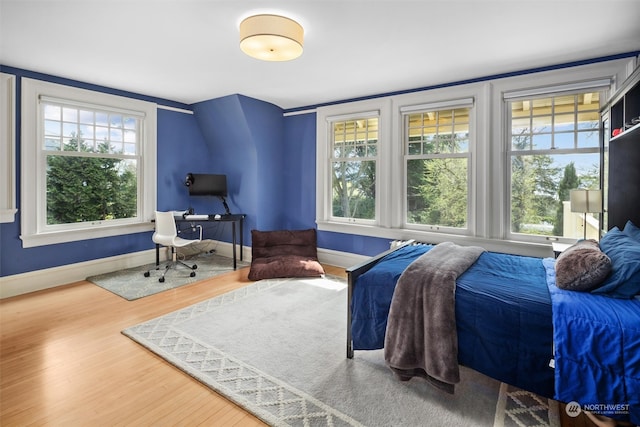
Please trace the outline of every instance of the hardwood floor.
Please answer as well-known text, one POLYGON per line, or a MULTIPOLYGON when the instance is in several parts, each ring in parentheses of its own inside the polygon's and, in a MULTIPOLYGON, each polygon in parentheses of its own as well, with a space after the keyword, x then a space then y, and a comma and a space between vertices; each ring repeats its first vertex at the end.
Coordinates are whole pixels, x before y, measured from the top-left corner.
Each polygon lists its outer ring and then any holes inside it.
MULTIPOLYGON (((255 426, 266 425, 249 413, 209 389, 120 333, 125 328, 249 284, 247 268, 134 301, 127 301, 97 286, 85 281, 16 297, 0 300, 0 426, 51 425, 65 426, 88 425, 162 425, 255 426)), ((343 269, 327 266, 327 273, 344 275, 343 269)))
MULTIPOLYGON (((80 425, 141 426, 196 425, 219 426, 265 426, 262 422, 246 411, 217 394, 120 333, 125 328, 249 284, 247 268, 134 301, 127 301, 91 283, 84 281, 52 289, 0 300, 0 425, 5 427, 39 425, 74 426, 80 425)), ((593 425, 564 417, 562 425, 579 427, 593 425)), ((325 265, 326 273, 344 276, 344 269, 325 265)))

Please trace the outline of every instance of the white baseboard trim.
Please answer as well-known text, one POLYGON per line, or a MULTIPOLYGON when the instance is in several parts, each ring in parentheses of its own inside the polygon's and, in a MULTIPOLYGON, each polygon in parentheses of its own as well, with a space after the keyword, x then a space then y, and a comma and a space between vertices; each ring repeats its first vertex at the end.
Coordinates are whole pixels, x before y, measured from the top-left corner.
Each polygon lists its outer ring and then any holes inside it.
POLYGON ((0 277, 0 299, 7 298, 85 280, 89 276, 101 274, 155 262, 155 250, 144 251, 94 260, 34 271, 4 277, 0 277))
POLYGON ((321 263, 339 267, 347 268, 360 263, 370 257, 362 255, 352 253, 342 252, 328 249, 318 248, 318 258, 321 263))
MULTIPOLYGON (((8 276, 0 277, 0 299, 16 296, 82 281, 91 276, 134 267, 155 262, 155 249, 143 251, 105 258, 34 271, 8 276)), ((369 257, 355 254, 319 248, 318 257, 321 263, 332 265, 345 268, 359 263, 369 257)), ((215 253, 232 258, 232 244, 227 242, 215 242, 215 253)), ((242 247, 243 261, 251 262, 251 247, 242 247)), ((239 252, 236 259, 240 259, 239 252)), ((162 253, 162 259, 166 258, 162 253)))

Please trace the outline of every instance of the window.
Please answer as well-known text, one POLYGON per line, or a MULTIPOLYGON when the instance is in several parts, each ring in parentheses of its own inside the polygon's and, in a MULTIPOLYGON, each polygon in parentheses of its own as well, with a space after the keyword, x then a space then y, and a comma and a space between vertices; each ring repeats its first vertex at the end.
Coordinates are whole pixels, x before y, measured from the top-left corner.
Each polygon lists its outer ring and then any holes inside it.
POLYGON ((343 105, 323 107, 318 108, 317 123, 316 179, 319 184, 316 196, 316 219, 319 229, 340 232, 348 231, 354 226, 373 234, 379 225, 387 223, 389 215, 380 202, 387 196, 388 185, 381 175, 386 169, 385 155, 388 151, 390 125, 389 124, 390 100, 366 100, 343 105))
POLYGON ((410 226, 428 226, 432 230, 444 227, 466 229, 468 225, 469 201, 470 107, 426 110, 404 114, 404 136, 406 187, 406 223, 410 226))
POLYGON ((378 129, 379 117, 361 117, 345 120, 338 120, 331 122, 332 130, 332 157, 331 161, 332 179, 332 189, 331 206, 332 218, 352 221, 363 220, 372 221, 376 219, 376 178, 378 143, 378 129))
POLYGON ((317 108, 317 200, 316 219, 319 230, 392 239, 413 239, 433 243, 449 241, 464 245, 475 244, 494 251, 543 257, 551 254, 550 240, 570 241, 582 237, 586 226, 587 238, 597 237, 600 219, 596 213, 572 212, 568 202, 571 188, 598 189, 601 175, 600 109, 615 81, 623 81, 633 68, 634 60, 621 59, 607 62, 460 84, 317 108))
POLYGON ((570 190, 578 188, 600 189, 600 150, 599 145, 601 92, 588 90, 575 93, 520 98, 508 101, 508 110, 510 118, 509 133, 510 187, 510 230, 512 234, 535 236, 577 238, 583 236, 583 227, 592 228, 596 234, 599 229, 599 218, 571 211, 569 202, 570 190))
POLYGON ((22 237, 25 247, 136 232, 150 228, 149 222, 155 206, 155 117, 156 113, 155 104, 79 89, 24 79, 23 88, 23 162, 23 213, 22 237))
POLYGON ((45 196, 43 200, 46 207, 45 229, 74 226, 82 223, 100 221, 125 221, 138 217, 138 166, 140 158, 140 125, 143 117, 130 112, 111 111, 68 105, 63 101, 41 99, 40 106, 42 112, 44 133, 42 152, 45 158, 45 196))

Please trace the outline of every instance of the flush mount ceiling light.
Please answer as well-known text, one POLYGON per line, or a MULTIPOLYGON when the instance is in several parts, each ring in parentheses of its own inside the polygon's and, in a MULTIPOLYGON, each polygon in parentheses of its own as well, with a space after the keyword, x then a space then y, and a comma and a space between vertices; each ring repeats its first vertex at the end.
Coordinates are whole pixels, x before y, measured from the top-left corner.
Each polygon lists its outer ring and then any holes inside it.
POLYGON ((268 61, 286 61, 294 59, 300 56, 303 51, 303 41, 304 31, 301 25, 291 19, 279 15, 263 14, 248 17, 240 23, 240 47, 242 51, 248 55, 257 59, 268 61))

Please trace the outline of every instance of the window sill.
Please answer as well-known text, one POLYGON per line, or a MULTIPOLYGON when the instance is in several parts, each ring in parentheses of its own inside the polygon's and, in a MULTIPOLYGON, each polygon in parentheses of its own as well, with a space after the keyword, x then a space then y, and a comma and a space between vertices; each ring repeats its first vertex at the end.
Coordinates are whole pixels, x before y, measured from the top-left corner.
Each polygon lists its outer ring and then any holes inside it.
POLYGON ((77 241, 130 234, 139 233, 153 230, 153 225, 149 222, 142 223, 87 229, 67 230, 63 231, 42 233, 30 235, 21 235, 20 237, 23 242, 23 248, 35 247, 77 241))
POLYGON ((554 256, 549 243, 536 243, 484 238, 443 233, 438 233, 400 228, 389 228, 358 224, 350 224, 322 221, 317 221, 318 230, 348 234, 352 234, 394 240, 403 240, 414 239, 420 242, 436 244, 447 241, 466 246, 473 245, 480 246, 489 251, 544 258, 554 256))

